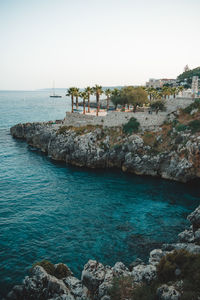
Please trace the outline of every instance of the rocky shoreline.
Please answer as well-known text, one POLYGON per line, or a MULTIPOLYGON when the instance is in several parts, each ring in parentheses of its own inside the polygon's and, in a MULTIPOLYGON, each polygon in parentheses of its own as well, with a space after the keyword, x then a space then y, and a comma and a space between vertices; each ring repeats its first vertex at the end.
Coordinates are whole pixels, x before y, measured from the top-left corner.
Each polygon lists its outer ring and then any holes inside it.
MULTIPOLYGON (((81 279, 76 278, 68 267, 62 264, 56 264, 53 268, 62 270, 62 272, 52 275, 40 265, 37 265, 32 268, 30 276, 26 276, 21 285, 14 286, 6 298, 8 300, 30 300, 41 299, 45 300, 49 299, 56 300, 112 300, 111 290, 115 280, 121 278, 125 279, 128 278, 131 282, 133 289, 144 284, 150 286, 153 282, 157 280, 158 274, 157 268, 161 260, 167 255, 172 254, 177 250, 183 249, 192 254, 200 255, 200 205, 196 210, 189 215, 188 219, 191 223, 191 227, 178 235, 179 240, 178 243, 170 244, 164 244, 161 249, 155 249, 150 252, 149 262, 146 264, 139 259, 135 260, 128 268, 121 262, 117 262, 113 267, 105 265, 90 259, 83 269, 81 279)), ((183 289, 183 281, 179 278, 181 271, 177 266, 174 275, 176 280, 169 280, 168 283, 157 285, 155 299, 162 300, 177 300, 182 299, 183 289)), ((116 299, 126 299, 120 297, 116 299)))
MULTIPOLYGON (((123 131, 123 123, 119 126, 105 126, 105 124, 92 124, 96 120, 91 119, 90 124, 80 118, 76 127, 75 115, 63 121, 20 124, 13 126, 10 130, 12 136, 26 141, 29 145, 38 149, 54 160, 79 167, 98 168, 116 168, 139 175, 149 175, 182 182, 187 182, 200 177, 200 141, 199 130, 194 131, 180 122, 186 115, 180 117, 169 115, 170 119, 150 130, 141 127, 138 133, 128 133, 123 131), (185 126, 183 130, 179 130, 181 126, 185 126)), ((182 271, 176 264, 173 273, 173 280, 157 283, 158 275, 158 267, 163 258, 171 254, 179 255, 177 251, 186 251, 179 254, 187 257, 187 253, 200 255, 200 205, 188 218, 192 227, 179 234, 179 243, 165 244, 160 249, 151 250, 148 265, 138 259, 127 268, 122 262, 117 262, 113 267, 104 265, 97 261, 89 260, 83 269, 81 279, 74 277, 70 269, 62 264, 51 266, 54 270, 65 268, 58 276, 46 269, 40 264, 32 268, 30 276, 25 277, 22 285, 15 286, 7 296, 8 300, 44 299, 61 300, 96 300, 141 299, 128 297, 112 297, 111 292, 113 285, 115 288, 115 280, 127 280, 133 290, 144 285, 148 287, 154 284, 155 297, 142 299, 175 300, 184 299, 200 299, 183 297, 184 291, 184 284, 180 276, 182 271)), ((200 112, 195 112, 196 119, 200 112)), ((191 256, 191 260, 197 259, 191 256)))
POLYGON ((56 161, 62 161, 68 164, 80 167, 97 168, 118 168, 124 171, 140 175, 149 175, 182 182, 187 182, 200 177, 200 138, 199 134, 194 134, 189 131, 178 131, 172 125, 164 124, 153 131, 141 131, 136 134, 124 134, 122 126, 108 127, 101 125, 86 125, 77 127, 66 125, 63 120, 59 122, 35 123, 18 124, 10 129, 11 135, 15 138, 23 139, 30 145, 40 150, 56 161))

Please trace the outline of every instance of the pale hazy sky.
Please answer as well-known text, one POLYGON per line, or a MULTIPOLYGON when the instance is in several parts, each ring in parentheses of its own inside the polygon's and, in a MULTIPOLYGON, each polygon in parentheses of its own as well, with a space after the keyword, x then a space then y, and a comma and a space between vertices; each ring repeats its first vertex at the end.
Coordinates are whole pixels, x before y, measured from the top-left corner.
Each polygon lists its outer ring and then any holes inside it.
POLYGON ((200 0, 0 0, 0 89, 29 89, 50 88, 54 79, 57 87, 77 86, 82 87, 95 84, 108 85, 144 84, 148 78, 159 78, 163 77, 174 78, 183 71, 183 67, 187 64, 192 68, 200 65, 200 0))

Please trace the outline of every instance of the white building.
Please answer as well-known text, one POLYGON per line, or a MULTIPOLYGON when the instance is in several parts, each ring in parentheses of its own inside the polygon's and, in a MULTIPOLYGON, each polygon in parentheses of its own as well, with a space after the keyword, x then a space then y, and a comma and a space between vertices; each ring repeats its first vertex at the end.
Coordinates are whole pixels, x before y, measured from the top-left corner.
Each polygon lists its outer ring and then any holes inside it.
POLYGON ((155 79, 151 78, 147 83, 146 81, 146 87, 161 88, 162 87, 162 83, 160 79, 155 79))
POLYGON ((196 96, 198 95, 199 89, 199 80, 198 76, 193 76, 192 81, 192 87, 191 85, 193 95, 196 96))
POLYGON ((146 81, 146 87, 161 88, 162 88, 164 84, 169 84, 176 85, 176 79, 169 79, 165 78, 161 79, 155 79, 151 78, 147 83, 146 81))
POLYGON ((179 92, 177 96, 177 98, 192 98, 193 92, 192 94, 192 89, 184 89, 184 90, 179 92))

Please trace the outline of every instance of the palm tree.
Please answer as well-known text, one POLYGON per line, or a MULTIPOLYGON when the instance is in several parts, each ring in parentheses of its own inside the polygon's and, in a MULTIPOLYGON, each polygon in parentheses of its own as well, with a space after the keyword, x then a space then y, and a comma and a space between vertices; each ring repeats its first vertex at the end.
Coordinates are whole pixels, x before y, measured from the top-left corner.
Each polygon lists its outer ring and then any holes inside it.
POLYGON ((177 93, 182 92, 184 89, 184 87, 182 86, 178 86, 177 89, 177 93))
POLYGON ((171 94, 172 94, 175 99, 176 97, 176 93, 177 95, 178 89, 176 87, 172 87, 171 90, 171 94))
POLYGON ((79 88, 75 88, 75 92, 76 102, 76 108, 78 111, 78 105, 79 107, 78 100, 78 99, 80 95, 79 88))
POLYGON ((107 89, 106 89, 104 93, 107 97, 107 110, 109 110, 109 103, 111 94, 111 90, 109 88, 107 89))
POLYGON ((85 102, 88 98, 88 94, 85 92, 80 93, 79 95, 83 100, 83 114, 85 114, 85 102))
POLYGON ((117 108, 118 103, 119 105, 120 99, 120 90, 116 88, 114 88, 111 92, 111 100, 115 107, 115 111, 117 108))
POLYGON ((88 86, 88 87, 85 88, 85 92, 87 93, 88 97, 88 108, 87 112, 90 113, 90 95, 94 94, 93 93, 93 89, 92 88, 88 86))
POLYGON ((169 88, 167 86, 163 86, 162 91, 162 93, 165 99, 166 99, 167 95, 169 96, 169 88))
POLYGON ((149 96, 149 100, 151 101, 153 96, 154 96, 156 89, 152 88, 154 87, 149 87, 146 89, 146 93, 147 92, 149 96))
POLYGON ((73 114, 74 110, 74 99, 76 88, 74 87, 72 87, 68 89, 67 92, 66 96, 71 96, 71 111, 73 114))
POLYGON ((93 90, 96 95, 96 101, 97 105, 96 116, 98 116, 98 113, 100 109, 100 95, 103 93, 102 86, 97 85, 96 84, 94 88, 93 86, 93 90))

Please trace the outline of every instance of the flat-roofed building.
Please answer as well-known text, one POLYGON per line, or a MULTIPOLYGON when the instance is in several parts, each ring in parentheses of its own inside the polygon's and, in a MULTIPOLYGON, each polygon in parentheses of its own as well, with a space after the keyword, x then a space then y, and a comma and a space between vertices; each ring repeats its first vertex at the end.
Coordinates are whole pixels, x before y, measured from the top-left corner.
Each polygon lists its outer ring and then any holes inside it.
POLYGON ((162 83, 160 79, 155 79, 151 78, 147 83, 146 81, 146 87, 161 88, 162 87, 162 83))
POLYGON ((147 83, 146 81, 146 87, 161 88, 162 88, 164 84, 165 84, 174 85, 172 86, 176 85, 176 79, 169 79, 165 78, 161 79, 155 79, 151 78, 147 83))

